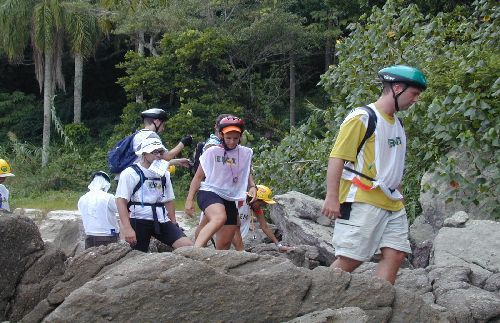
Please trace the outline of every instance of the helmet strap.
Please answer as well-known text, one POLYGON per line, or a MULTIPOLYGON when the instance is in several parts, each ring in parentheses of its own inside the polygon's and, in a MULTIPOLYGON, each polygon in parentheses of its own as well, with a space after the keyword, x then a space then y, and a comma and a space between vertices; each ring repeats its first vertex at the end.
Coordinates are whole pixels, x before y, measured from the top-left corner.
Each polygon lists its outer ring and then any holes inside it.
POLYGON ((155 127, 155 132, 158 133, 159 129, 161 126, 163 122, 161 121, 160 121, 160 125, 158 126, 157 127, 156 120, 160 120, 159 119, 157 119, 153 121, 153 123, 155 127))
POLYGON ((396 112, 400 111, 398 100, 399 96, 403 94, 409 87, 406 83, 405 86, 401 92, 397 94, 395 92, 393 88, 394 82, 391 86, 391 89, 393 96, 395 104, 395 110, 396 112))

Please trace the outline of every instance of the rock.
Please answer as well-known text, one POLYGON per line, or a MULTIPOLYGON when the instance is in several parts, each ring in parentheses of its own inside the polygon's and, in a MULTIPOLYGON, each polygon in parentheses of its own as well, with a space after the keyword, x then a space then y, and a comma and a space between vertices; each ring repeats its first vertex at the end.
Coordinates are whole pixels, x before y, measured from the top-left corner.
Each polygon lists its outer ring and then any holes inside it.
POLYGON ((22 278, 26 270, 42 256, 44 252, 44 245, 34 221, 26 217, 19 217, 4 213, 0 218, 0 296, 0 321, 7 320, 10 312, 12 311, 11 305, 16 293, 17 284, 22 278))
MULTIPOLYGON (((138 253, 122 259, 118 264, 99 274, 82 286, 70 293, 54 311, 44 318, 44 322, 128 321, 139 320, 149 322, 170 321, 173 317, 177 321, 209 322, 224 321, 280 322, 290 320, 312 312, 349 307, 357 307, 363 310, 371 321, 390 321, 395 292, 391 285, 382 280, 323 267, 318 267, 312 270, 296 267, 287 259, 236 251, 218 251, 206 248, 183 247, 171 253, 138 253)), ((397 310, 421 314, 420 321, 432 321, 435 314, 430 306, 423 304, 416 309, 406 309, 410 304, 404 301, 397 310)))
POLYGON ((21 208, 17 208, 13 211, 13 215, 21 216, 25 216, 30 218, 37 223, 41 221, 45 216, 44 212, 42 210, 38 209, 29 209, 21 208))
POLYGON ((255 253, 261 255, 270 255, 275 257, 279 257, 289 259, 295 266, 300 267, 311 269, 315 268, 319 266, 319 259, 318 261, 319 254, 317 248, 313 246, 309 246, 303 245, 299 246, 295 246, 290 250, 286 252, 279 252, 278 247, 273 244, 260 244, 255 246, 248 249, 249 252, 255 253))
POLYGON ((472 285, 469 278, 472 271, 470 268, 458 266, 440 267, 433 266, 429 268, 429 278, 433 286, 437 304, 446 308, 457 322, 464 322, 487 321, 497 318, 500 314, 500 297, 494 293, 484 290, 472 285))
POLYGON ((27 269, 17 287, 16 291, 16 295, 12 305, 12 312, 9 319, 15 322, 18 321, 28 313, 41 301, 46 298, 51 290, 56 284, 64 273, 66 255, 49 243, 45 245, 45 252, 41 257, 37 259, 35 263, 27 269))
POLYGON ((332 244, 333 230, 333 226, 327 226, 316 223, 319 218, 321 223, 321 210, 323 202, 298 192, 293 191, 282 195, 277 195, 274 199, 278 202, 271 209, 270 216, 274 224, 279 228, 283 235, 283 241, 288 244, 293 246, 298 245, 307 245, 314 246, 318 249, 320 264, 329 265, 334 259, 334 249, 332 244))
MULTIPOLYGON (((489 210, 498 210, 498 198, 493 193, 489 197, 485 197, 477 204, 462 205, 461 201, 472 196, 477 196, 477 192, 473 191, 465 191, 460 188, 459 192, 454 196, 454 200, 450 202, 447 195, 451 188, 449 183, 442 180, 438 174, 443 170, 439 169, 436 171, 425 173, 421 180, 421 187, 420 202, 422 209, 422 214, 416 219, 410 228, 410 239, 412 243, 417 243, 427 240, 433 240, 438 231, 443 227, 445 219, 459 211, 465 211, 471 219, 480 220, 484 219, 493 220, 489 210)), ((448 153, 446 158, 456 160, 456 168, 457 172, 466 178, 475 178, 482 177, 489 178, 493 173, 497 171, 497 166, 493 165, 488 169, 481 169, 481 175, 477 174, 478 169, 475 165, 474 161, 476 153, 468 151, 461 151, 455 150, 448 153)))
POLYGON ((403 288, 396 288, 396 294, 391 320, 393 322, 449 322, 449 314, 446 312, 442 312, 430 306, 419 296, 403 288))
POLYGON ((484 285, 484 289, 488 291, 494 292, 498 294, 500 297, 500 273, 496 273, 492 275, 486 280, 486 281, 484 285))
POLYGON ((443 225, 445 227, 464 227, 466 222, 470 219, 467 213, 463 211, 460 211, 455 213, 452 217, 446 218, 443 225))
POLYGON ((417 295, 422 296, 427 294, 433 290, 431 283, 428 278, 426 270, 421 268, 412 270, 408 269, 400 269, 395 284, 395 286, 412 292, 417 295))
POLYGON ((433 245, 433 242, 430 240, 424 240, 424 241, 417 243, 414 244, 412 249, 412 255, 410 255, 411 263, 414 267, 415 268, 426 268, 429 264, 429 260, 433 245))
POLYGON ((141 252, 133 251, 126 243, 114 243, 104 246, 95 247, 87 249, 79 255, 74 258, 68 260, 67 268, 63 275, 44 300, 39 303, 23 318, 22 322, 39 322, 60 304, 75 290, 79 288, 95 277, 116 265, 128 257, 133 257, 141 252))
POLYGON ((81 217, 78 211, 52 211, 47 214, 45 219, 40 223, 39 228, 42 239, 46 242, 52 242, 55 246, 63 251, 67 257, 71 257, 78 253, 83 251, 85 247, 84 241, 85 239, 85 234, 81 217))
POLYGON ((368 317, 365 312, 361 309, 357 307, 348 307, 334 310, 330 308, 320 311, 312 312, 292 320, 291 320, 286 323, 363 323, 368 322, 368 317))
POLYGON ((472 269, 471 283, 475 286, 481 287, 488 278, 494 273, 500 272, 500 222, 481 220, 471 220, 466 223, 465 228, 442 228, 434 241, 433 251, 431 255, 430 264, 443 267, 448 266, 464 266, 472 269))

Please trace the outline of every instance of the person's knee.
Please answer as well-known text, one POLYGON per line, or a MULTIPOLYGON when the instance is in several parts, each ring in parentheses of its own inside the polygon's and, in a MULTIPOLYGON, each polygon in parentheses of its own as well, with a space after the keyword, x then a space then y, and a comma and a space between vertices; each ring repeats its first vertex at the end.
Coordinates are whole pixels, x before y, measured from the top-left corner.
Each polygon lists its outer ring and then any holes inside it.
POLYGON ((219 227, 225 224, 226 220, 226 217, 223 215, 215 215, 217 216, 213 216, 209 221, 209 223, 210 223, 218 227, 219 227))
POLYGON ((175 249, 182 247, 189 246, 193 246, 193 243, 189 238, 185 237, 181 237, 172 244, 172 247, 175 249))

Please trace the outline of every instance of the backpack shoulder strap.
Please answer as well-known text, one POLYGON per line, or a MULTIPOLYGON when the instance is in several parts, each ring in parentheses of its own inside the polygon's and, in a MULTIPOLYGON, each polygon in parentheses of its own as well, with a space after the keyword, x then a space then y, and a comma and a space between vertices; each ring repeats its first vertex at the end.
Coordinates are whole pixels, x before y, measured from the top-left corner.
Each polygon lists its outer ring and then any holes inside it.
POLYGON ((367 112, 368 116, 368 121, 367 128, 366 132, 357 149, 357 155, 358 155, 366 141, 372 136, 375 130, 377 123, 377 116, 375 112, 367 105, 360 108, 367 112))
POLYGON ((138 165, 136 164, 134 164, 130 166, 139 176, 140 177, 139 181, 134 188, 132 194, 132 196, 140 189, 143 184, 145 179, 145 175, 138 165))

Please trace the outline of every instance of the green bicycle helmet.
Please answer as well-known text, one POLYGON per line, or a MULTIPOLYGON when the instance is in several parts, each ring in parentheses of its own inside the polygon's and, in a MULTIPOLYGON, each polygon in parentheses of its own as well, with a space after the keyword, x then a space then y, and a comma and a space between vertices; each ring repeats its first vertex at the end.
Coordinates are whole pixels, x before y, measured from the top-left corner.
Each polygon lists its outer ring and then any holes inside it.
POLYGON ((413 67, 402 65, 396 65, 388 67, 382 69, 377 73, 382 82, 394 83, 398 82, 407 84, 407 85, 416 87, 425 90, 427 87, 427 81, 423 73, 418 69, 413 67))

